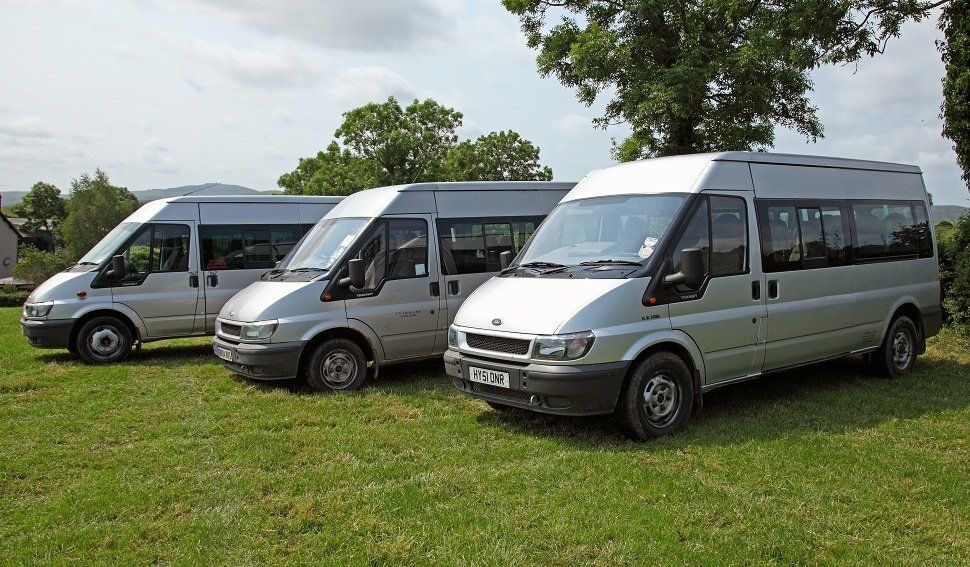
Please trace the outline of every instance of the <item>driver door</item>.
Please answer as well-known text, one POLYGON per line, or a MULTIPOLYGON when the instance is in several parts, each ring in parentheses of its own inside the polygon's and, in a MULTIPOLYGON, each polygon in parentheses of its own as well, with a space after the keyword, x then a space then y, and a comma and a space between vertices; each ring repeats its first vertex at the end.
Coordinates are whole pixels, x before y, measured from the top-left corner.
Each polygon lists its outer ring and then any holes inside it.
POLYGON ((438 287, 439 275, 436 262, 431 261, 437 251, 429 234, 432 220, 430 215, 410 215, 399 217, 385 217, 372 226, 352 257, 364 260, 365 284, 363 290, 352 289, 345 302, 348 319, 356 319, 371 328, 380 338, 387 361, 425 357, 433 355, 438 322, 440 295, 438 287))
POLYGON ((187 221, 174 223, 151 223, 144 226, 119 254, 125 257, 126 271, 124 278, 113 283, 112 289, 113 301, 131 308, 144 321, 148 338, 154 338, 191 335, 196 331, 196 311, 200 295, 198 276, 198 255, 192 248, 193 234, 196 227, 194 222, 187 221))

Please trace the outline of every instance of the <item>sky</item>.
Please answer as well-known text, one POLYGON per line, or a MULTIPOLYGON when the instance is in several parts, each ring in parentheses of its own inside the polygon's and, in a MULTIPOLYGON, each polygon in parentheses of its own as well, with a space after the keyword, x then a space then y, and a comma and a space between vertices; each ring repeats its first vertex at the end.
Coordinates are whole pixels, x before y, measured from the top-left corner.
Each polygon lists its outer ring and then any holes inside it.
MULTIPOLYGON (((460 136, 473 138, 491 131, 513 129, 540 146, 542 161, 553 168, 557 180, 577 180, 590 170, 611 165, 611 139, 625 135, 623 126, 605 132, 590 124, 602 106, 586 107, 553 78, 541 78, 515 18, 496 0, 54 0, 0 0, 0 191, 26 190, 38 180, 53 182, 66 192, 73 177, 102 167, 116 184, 137 190, 213 182, 237 184, 263 190, 276 189, 277 177, 328 144, 346 109, 393 95, 404 101, 430 97, 465 114, 460 136)), ((882 57, 853 66, 824 68, 815 72, 815 100, 826 136, 815 144, 780 128, 774 151, 860 158, 919 164, 937 204, 970 204, 949 140, 941 138, 939 112, 943 67, 934 42, 941 37, 933 19, 907 25, 882 57)))

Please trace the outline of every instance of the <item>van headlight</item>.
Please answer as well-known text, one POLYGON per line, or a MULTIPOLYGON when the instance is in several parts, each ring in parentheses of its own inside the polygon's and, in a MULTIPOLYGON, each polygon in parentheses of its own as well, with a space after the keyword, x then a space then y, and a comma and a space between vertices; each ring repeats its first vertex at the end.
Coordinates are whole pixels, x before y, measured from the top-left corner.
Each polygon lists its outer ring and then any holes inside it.
POLYGON ((263 342, 268 341, 278 327, 278 320, 274 320, 260 321, 241 324, 240 340, 244 342, 263 342))
POLYGON ((48 302, 32 303, 25 304, 23 308, 23 314, 26 319, 42 319, 47 317, 53 306, 53 301, 48 302))
POLYGON ((451 325, 448 330, 448 346, 454 348, 458 348, 459 346, 460 337, 459 336, 460 332, 456 329, 454 325, 451 325))
POLYGON ((536 338, 533 351, 533 358, 545 360, 573 360, 581 358, 588 353, 594 342, 595 336, 591 331, 559 335, 541 336, 536 338))

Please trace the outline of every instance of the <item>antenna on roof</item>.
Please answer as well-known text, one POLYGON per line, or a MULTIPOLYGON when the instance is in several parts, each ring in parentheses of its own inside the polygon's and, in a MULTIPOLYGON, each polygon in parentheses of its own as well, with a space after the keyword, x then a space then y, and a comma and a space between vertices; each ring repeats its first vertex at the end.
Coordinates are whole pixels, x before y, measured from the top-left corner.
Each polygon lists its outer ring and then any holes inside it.
POLYGON ((220 184, 218 183, 208 183, 194 190, 184 194, 181 196, 188 196, 199 191, 201 191, 211 187, 220 184))

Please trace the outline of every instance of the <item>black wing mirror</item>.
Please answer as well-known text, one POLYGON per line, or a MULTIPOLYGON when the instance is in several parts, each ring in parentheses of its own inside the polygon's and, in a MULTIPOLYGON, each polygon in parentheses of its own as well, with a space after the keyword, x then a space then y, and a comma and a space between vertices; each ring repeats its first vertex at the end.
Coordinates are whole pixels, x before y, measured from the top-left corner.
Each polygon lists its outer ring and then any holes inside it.
POLYGON ((705 276, 704 259, 702 250, 697 248, 682 249, 681 262, 681 271, 668 275, 664 279, 664 283, 670 286, 677 285, 683 285, 691 289, 697 289, 703 284, 705 276))
POLYGON ((362 289, 366 283, 365 278, 365 271, 364 260, 357 258, 349 260, 348 267, 349 276, 340 280, 339 285, 344 286, 351 286, 358 289, 362 289))
POLYGON ((116 279, 123 279, 126 275, 126 265, 124 255, 116 255, 111 258, 111 270, 106 274, 116 279))
POLYGON ((513 259, 513 255, 512 251, 502 251, 499 256, 501 269, 503 270, 509 267, 513 259))

